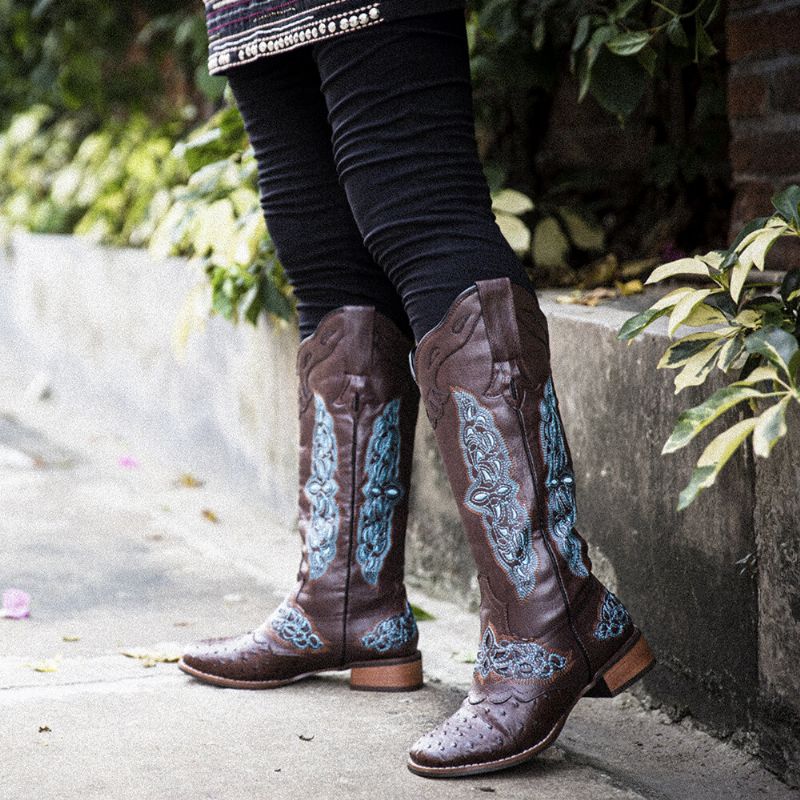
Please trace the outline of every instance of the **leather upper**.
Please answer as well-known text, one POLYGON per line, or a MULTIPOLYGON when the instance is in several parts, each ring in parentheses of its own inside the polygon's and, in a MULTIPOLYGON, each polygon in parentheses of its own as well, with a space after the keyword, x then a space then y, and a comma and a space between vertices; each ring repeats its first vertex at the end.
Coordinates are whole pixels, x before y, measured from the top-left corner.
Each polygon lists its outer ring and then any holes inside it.
POLYGON ((302 341, 297 356, 299 431, 298 525, 303 550, 295 586, 278 609, 256 630, 243 636, 197 643, 184 654, 183 662, 201 672, 237 680, 258 681, 280 680, 310 671, 378 659, 405 657, 416 653, 418 634, 404 588, 404 545, 413 444, 419 395, 406 363, 411 345, 391 321, 369 306, 345 306, 326 314, 313 334, 302 341))

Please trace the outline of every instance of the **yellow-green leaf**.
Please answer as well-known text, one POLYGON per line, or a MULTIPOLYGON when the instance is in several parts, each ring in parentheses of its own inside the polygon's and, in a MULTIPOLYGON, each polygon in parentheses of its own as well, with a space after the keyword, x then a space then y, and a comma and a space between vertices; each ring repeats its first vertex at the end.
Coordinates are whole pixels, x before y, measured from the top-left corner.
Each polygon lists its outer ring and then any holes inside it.
POLYGON ((657 267, 651 274, 645 283, 652 284, 677 275, 698 275, 708 277, 709 273, 709 267, 699 259, 695 258, 682 258, 657 267))
POLYGON ((605 245, 605 233, 602 227, 592 223, 577 213, 568 208, 560 207, 559 213, 566 227, 573 244, 581 250, 593 252, 602 251, 605 245))
POLYGON ((785 224, 765 229, 757 233, 750 243, 740 251, 739 262, 749 268, 753 266, 760 270, 764 269, 766 255, 774 243, 789 227, 785 224))
POLYGON ((517 217, 502 213, 498 213, 495 218, 498 225, 503 235, 508 243, 517 255, 522 256, 526 255, 530 251, 531 235, 529 228, 517 217))
POLYGON ((706 379, 713 367, 724 340, 719 340, 712 343, 687 361, 684 366, 674 379, 675 394, 679 393, 689 386, 701 385, 706 379))
POLYGON ((733 300, 738 303, 748 275, 752 267, 752 265, 738 259, 732 268, 730 282, 730 294, 733 300))
POLYGON ((528 196, 516 190, 510 189, 503 189, 492 197, 492 208, 495 212, 508 214, 517 216, 534 210, 534 204, 528 196))
POLYGON ((726 332, 721 333, 715 332, 704 332, 691 334, 678 340, 669 346, 658 363, 657 368, 676 368, 685 365, 689 359, 706 348, 710 344, 716 341, 722 337, 726 338, 736 331, 726 332))
POLYGON ((546 267, 559 267, 565 265, 570 245, 557 220, 553 217, 547 217, 539 222, 535 230, 533 241, 533 260, 537 266, 546 267))
POLYGON ((767 458, 777 441, 788 433, 785 417, 787 407, 792 397, 788 392, 780 401, 763 412, 757 419, 753 434, 753 451, 758 456, 767 458))
POLYGON ((676 451, 684 447, 709 425, 730 409, 743 402, 765 396, 760 392, 752 387, 732 385, 719 389, 702 403, 681 413, 670 437, 663 447, 662 454, 668 454, 676 451))
POLYGON ((713 485, 720 471, 739 447, 754 430, 757 420, 753 418, 746 418, 720 434, 710 443, 701 456, 687 486, 681 493, 679 500, 678 510, 683 510, 690 505, 701 491, 713 485))
POLYGON ((693 290, 688 294, 681 298, 674 308, 670 316, 668 327, 669 334, 673 335, 689 316, 697 305, 701 303, 707 297, 711 294, 712 290, 708 289, 693 290))

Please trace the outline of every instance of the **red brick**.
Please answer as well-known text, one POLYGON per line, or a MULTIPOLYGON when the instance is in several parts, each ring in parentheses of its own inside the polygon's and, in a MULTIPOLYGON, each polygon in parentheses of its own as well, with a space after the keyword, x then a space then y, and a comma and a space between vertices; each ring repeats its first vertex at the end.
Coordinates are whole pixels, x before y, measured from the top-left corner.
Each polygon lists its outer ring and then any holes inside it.
POLYGON ((800 132, 789 130, 781 132, 765 132, 755 135, 735 137, 730 146, 730 153, 732 165, 735 174, 745 174, 776 178, 800 174, 800 132))
POLYGON ((730 76, 728 87, 728 112, 731 119, 764 116, 769 108, 769 84, 763 77, 751 75, 747 76, 730 76))
MULTIPOLYGON (((776 111, 784 113, 800 113, 800 66, 777 71, 770 76, 770 83, 772 87, 772 105, 776 111)), ((800 134, 798 134, 799 143, 800 147, 800 134)))
POLYGON ((754 56, 761 58, 780 53, 800 53, 800 8, 796 7, 781 10, 771 14, 766 11, 743 17, 729 16, 726 23, 727 39, 727 55, 730 61, 734 63, 748 56, 754 56))

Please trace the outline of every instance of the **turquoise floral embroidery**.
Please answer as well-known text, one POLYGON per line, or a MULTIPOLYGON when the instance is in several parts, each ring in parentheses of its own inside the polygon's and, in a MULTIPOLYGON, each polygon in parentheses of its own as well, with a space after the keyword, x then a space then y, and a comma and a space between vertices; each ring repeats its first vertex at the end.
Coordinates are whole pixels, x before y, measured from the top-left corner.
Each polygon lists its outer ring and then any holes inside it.
POLYGON ((337 450, 333 419, 321 397, 315 393, 315 415, 312 439, 311 469, 304 490, 311 506, 311 517, 306 542, 308 553, 310 578, 317 579, 324 574, 335 557, 339 523, 339 510, 336 501, 336 495, 339 487, 334 478, 337 467, 337 450))
POLYGON ((611 592, 607 590, 601 610, 600 620, 594 632, 594 636, 600 640, 605 640, 622 635, 630 620, 630 616, 628 612, 616 596, 611 592))
POLYGON ((454 395, 459 417, 462 455, 471 482, 464 498, 465 505, 480 516, 490 545, 496 559, 514 586, 520 599, 527 597, 535 587, 535 572, 538 562, 533 546, 530 519, 518 499, 519 484, 510 476, 511 460, 506 445, 490 411, 479 404, 475 396, 465 390, 456 390, 454 395))
POLYGON ((567 666, 567 658, 560 654, 549 650, 535 641, 497 639, 491 626, 486 626, 477 657, 475 670, 485 679, 491 672, 503 678, 547 681, 567 666))
POLYGON ((270 624, 273 630, 284 640, 300 650, 317 650, 323 648, 323 643, 320 637, 314 632, 310 622, 299 610, 284 604, 278 607, 271 617, 270 624))
POLYGON ((582 558, 580 541, 575 534, 574 528, 576 517, 575 486, 574 475, 569 463, 563 430, 559 416, 552 378, 548 378, 545 388, 544 397, 540 404, 541 428, 540 432, 544 458, 547 471, 546 480, 548 515, 548 530, 568 564, 571 571, 579 577, 585 577, 589 574, 582 558))
POLYGON ((363 646, 381 653, 400 648, 413 639, 417 634, 417 625, 412 611, 408 603, 403 614, 393 616, 378 623, 372 631, 361 638, 363 646))
POLYGON ((406 491, 399 480, 400 446, 399 413, 401 399, 397 398, 388 402, 374 423, 367 449, 365 470, 366 482, 362 491, 364 498, 359 514, 355 560, 360 566, 364 579, 370 584, 375 584, 390 548, 393 510, 406 491))

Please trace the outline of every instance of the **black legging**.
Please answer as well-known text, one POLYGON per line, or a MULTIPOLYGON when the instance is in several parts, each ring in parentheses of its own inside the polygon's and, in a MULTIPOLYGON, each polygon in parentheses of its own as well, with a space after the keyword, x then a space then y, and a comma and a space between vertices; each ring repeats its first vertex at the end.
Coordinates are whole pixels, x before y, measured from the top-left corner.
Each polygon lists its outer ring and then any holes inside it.
POLYGON ((441 318, 457 294, 478 279, 506 276, 516 283, 530 287, 525 271, 496 226, 476 147, 465 22, 462 11, 449 11, 390 22, 265 58, 231 70, 228 78, 257 157, 261 198, 268 229, 297 298, 301 337, 311 334, 324 314, 342 305, 373 305, 419 340, 441 318))

